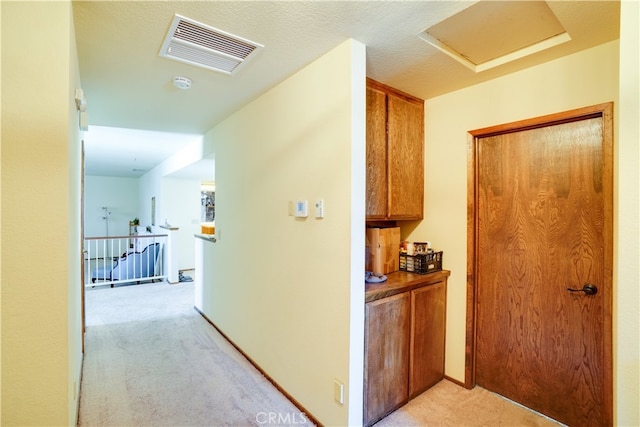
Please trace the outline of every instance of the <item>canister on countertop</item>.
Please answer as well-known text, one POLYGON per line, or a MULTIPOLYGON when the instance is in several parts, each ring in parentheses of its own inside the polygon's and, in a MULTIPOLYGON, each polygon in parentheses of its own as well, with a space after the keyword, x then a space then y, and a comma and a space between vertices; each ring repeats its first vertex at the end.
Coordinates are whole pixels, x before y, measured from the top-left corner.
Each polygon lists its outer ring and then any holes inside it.
POLYGON ((377 275, 390 273, 398 270, 398 250, 400 246, 400 227, 390 227, 388 228, 366 228, 366 239, 365 270, 370 271, 377 275))

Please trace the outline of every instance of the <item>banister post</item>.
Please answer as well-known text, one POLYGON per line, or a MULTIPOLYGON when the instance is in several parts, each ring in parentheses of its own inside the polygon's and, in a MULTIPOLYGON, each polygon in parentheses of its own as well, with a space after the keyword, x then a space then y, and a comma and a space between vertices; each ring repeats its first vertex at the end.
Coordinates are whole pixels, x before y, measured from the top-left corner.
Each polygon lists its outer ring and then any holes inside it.
POLYGON ((174 246, 177 241, 177 233, 180 227, 176 227, 167 224, 159 226, 161 228, 167 231, 167 238, 165 250, 165 262, 163 263, 164 273, 167 277, 167 281, 171 284, 175 284, 179 283, 178 258, 174 246))

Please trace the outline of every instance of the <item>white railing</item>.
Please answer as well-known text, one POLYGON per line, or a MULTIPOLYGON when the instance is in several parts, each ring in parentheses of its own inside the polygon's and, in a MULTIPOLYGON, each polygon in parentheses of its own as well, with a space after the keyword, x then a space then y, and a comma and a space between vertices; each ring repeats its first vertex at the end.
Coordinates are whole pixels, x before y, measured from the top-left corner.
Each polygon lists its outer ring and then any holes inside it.
POLYGON ((166 276, 164 269, 164 253, 167 240, 167 234, 153 235, 118 236, 112 237, 89 237, 84 239, 85 287, 90 287, 126 283, 139 283, 145 281, 164 280, 166 276))

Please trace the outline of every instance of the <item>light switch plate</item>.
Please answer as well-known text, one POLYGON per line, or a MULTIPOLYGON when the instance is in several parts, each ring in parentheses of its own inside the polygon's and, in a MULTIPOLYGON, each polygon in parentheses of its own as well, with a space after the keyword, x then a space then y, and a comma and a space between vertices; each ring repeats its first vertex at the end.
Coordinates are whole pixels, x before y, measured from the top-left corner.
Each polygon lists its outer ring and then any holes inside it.
POLYGON ((295 204, 295 217, 308 217, 308 204, 307 200, 297 200, 295 204))
POLYGON ((315 209, 315 217, 318 218, 324 218, 324 200, 320 199, 316 201, 314 205, 315 209))

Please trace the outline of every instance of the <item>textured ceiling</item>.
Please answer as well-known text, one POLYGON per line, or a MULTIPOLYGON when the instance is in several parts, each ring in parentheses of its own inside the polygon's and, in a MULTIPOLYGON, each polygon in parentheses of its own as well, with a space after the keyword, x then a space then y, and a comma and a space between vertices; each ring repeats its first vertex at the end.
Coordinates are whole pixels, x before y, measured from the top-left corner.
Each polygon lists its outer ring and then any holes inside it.
MULTIPOLYGON (((424 99, 462 88, 619 38, 619 1, 586 2, 578 1, 546 2, 558 21, 571 37, 570 41, 547 50, 480 73, 472 71, 418 37, 419 33, 472 6, 475 2, 455 1, 109 1, 75 1, 73 6, 81 79, 87 101, 90 130, 93 126, 112 127, 192 134, 203 134, 224 118, 348 38, 353 38, 367 45, 367 76, 424 99), (175 13, 264 45, 259 55, 235 75, 230 76, 162 58, 158 53, 175 13), (171 81, 177 74, 192 79, 192 88, 186 92, 172 86, 171 81)), ((499 38, 509 39, 511 30, 491 27, 491 32, 499 38)), ((87 160, 93 156, 90 131, 87 136, 87 160)), ((123 161, 103 155, 102 162, 123 161)))

